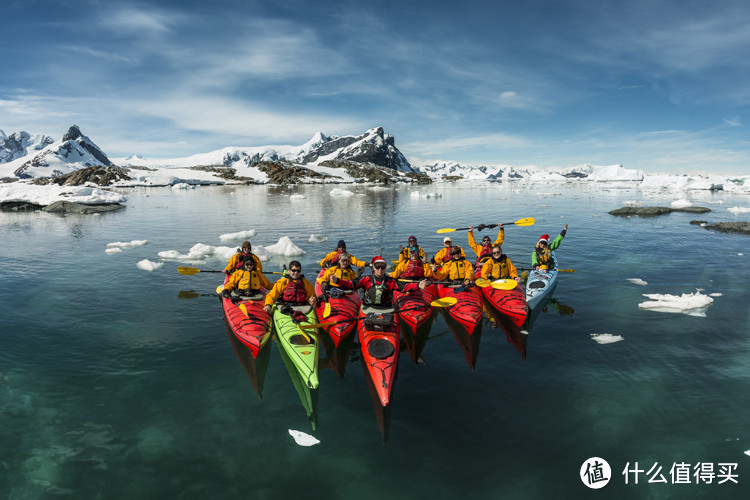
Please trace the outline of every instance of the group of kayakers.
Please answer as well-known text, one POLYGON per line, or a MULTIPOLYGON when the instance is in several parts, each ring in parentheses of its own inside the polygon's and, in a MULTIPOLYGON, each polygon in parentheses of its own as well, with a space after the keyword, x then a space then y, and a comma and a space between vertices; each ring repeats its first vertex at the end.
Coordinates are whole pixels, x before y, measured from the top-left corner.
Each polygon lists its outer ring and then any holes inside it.
MULTIPOLYGON (((433 280, 450 280, 453 284, 469 286, 476 278, 493 279, 512 279, 519 281, 518 271, 508 256, 503 253, 504 231, 503 224, 497 224, 498 234, 493 242, 489 236, 482 237, 481 244, 476 243, 473 226, 468 228, 468 244, 476 255, 475 263, 470 262, 461 246, 454 245, 450 236, 443 239, 444 247, 437 252, 432 260, 428 262, 425 252, 418 244, 415 236, 408 237, 408 245, 399 254, 398 262, 390 274, 386 274, 387 262, 380 256, 374 256, 370 262, 361 261, 347 252, 345 240, 339 240, 335 251, 328 253, 320 262, 323 272, 317 279, 323 293, 316 295, 314 285, 305 278, 299 261, 291 261, 283 276, 272 285, 263 273, 260 259, 252 253, 252 247, 249 241, 243 242, 237 253, 231 257, 224 271, 229 277, 221 293, 229 299, 233 290, 244 296, 254 296, 263 288, 269 290, 264 299, 264 309, 269 312, 276 301, 297 305, 309 304, 316 308, 319 301, 326 301, 328 297, 339 297, 347 290, 364 290, 364 302, 369 305, 392 306, 393 291, 398 290, 408 291, 416 287, 424 288, 433 280), (366 267, 372 267, 372 275, 361 276, 366 267)), ((552 252, 560 246, 568 227, 567 223, 560 234, 551 242, 548 234, 541 235, 531 255, 533 269, 552 269, 555 265, 552 252)))

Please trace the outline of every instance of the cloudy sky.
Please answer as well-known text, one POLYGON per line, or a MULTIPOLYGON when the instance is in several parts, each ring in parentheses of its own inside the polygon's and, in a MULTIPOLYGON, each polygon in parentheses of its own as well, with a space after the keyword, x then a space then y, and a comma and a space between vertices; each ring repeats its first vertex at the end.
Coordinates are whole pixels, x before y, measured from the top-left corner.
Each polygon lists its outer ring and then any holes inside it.
POLYGON ((750 142, 745 122, 750 122, 750 3, 746 0, 561 0, 487 1, 401 0, 336 1, 286 0, 188 0, 135 2, 112 0, 7 0, 0 9, 0 32, 5 40, 0 75, 0 129, 7 134, 23 130, 59 138, 74 123, 112 158, 138 154, 153 158, 186 156, 226 147, 305 143, 318 130, 327 135, 357 135, 377 125, 395 137, 397 147, 415 164, 435 160, 561 168, 583 163, 618 164, 651 172, 750 174, 750 142))

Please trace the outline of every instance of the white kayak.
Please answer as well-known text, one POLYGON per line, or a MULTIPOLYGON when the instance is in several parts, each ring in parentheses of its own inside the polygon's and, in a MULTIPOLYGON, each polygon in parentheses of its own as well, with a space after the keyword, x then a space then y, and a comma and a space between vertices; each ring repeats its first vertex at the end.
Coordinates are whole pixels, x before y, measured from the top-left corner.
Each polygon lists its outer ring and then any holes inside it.
POLYGON ((557 285, 558 271, 554 270, 531 270, 529 272, 526 284, 526 299, 529 309, 533 309, 543 302, 545 298, 549 297, 557 285))

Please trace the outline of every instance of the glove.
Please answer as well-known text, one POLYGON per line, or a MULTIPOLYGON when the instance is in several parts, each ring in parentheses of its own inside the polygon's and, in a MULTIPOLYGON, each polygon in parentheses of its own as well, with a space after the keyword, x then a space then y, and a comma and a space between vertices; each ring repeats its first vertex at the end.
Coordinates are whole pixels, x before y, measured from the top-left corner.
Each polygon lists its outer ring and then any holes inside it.
POLYGON ((368 268, 371 267, 371 263, 366 263, 365 262, 364 267, 368 268))
POLYGON ((222 297, 227 299, 231 299, 231 292, 225 289, 223 290, 222 291, 222 297))

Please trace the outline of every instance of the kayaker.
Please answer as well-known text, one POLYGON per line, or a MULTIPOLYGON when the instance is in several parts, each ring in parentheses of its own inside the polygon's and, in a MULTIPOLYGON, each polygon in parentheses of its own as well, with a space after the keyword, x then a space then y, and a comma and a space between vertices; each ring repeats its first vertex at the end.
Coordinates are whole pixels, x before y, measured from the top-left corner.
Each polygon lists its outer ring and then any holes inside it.
POLYGON ((473 269, 473 265, 467 261, 463 252, 459 247, 453 246, 450 251, 451 260, 447 261, 439 270, 437 265, 433 265, 432 269, 438 279, 449 279, 455 281, 463 280, 464 285, 469 285, 472 281, 474 276, 473 269))
POLYGON ((481 270, 481 277, 485 279, 513 279, 518 282, 520 280, 516 269, 509 258, 502 251, 501 245, 497 244, 492 246, 491 254, 491 258, 485 262, 481 270))
POLYGON ((365 267, 361 265, 358 271, 354 271, 351 267, 352 258, 349 254, 344 252, 337 257, 337 265, 328 268, 321 277, 316 279, 321 285, 321 289, 323 293, 321 300, 325 300, 326 294, 334 297, 338 296, 341 292, 339 284, 340 280, 349 281, 353 280, 361 275, 365 267))
POLYGON ((436 265, 441 266, 448 262, 452 259, 452 251, 454 248, 458 250, 461 256, 465 258, 465 254, 462 248, 458 246, 453 246, 452 241, 450 237, 446 236, 443 241, 444 247, 436 253, 433 259, 433 263, 438 264, 436 265))
POLYGON ((289 263, 288 270, 288 275, 284 276, 275 282, 273 286, 265 298, 264 310, 270 314, 273 304, 277 301, 283 304, 294 305, 301 305, 309 303, 313 308, 317 306, 317 302, 314 287, 304 276, 301 272, 301 262, 294 260, 289 263))
POLYGON ((542 235, 537 243, 533 252, 532 253, 532 265, 535 270, 544 269, 554 269, 556 266, 555 258, 551 253, 559 247, 566 233, 569 224, 566 224, 560 234, 550 243, 549 240, 550 238, 548 234, 542 235))
POLYGON ((418 258, 423 261, 427 260, 426 259, 424 250, 418 245, 416 236, 411 235, 413 236, 409 236, 408 242, 408 246, 402 249, 399 254, 398 261, 398 265, 402 264, 410 259, 410 252, 412 249, 416 249, 418 253, 418 258))
POLYGON ((348 281, 340 280, 339 283, 342 288, 355 289, 364 289, 364 305, 383 307, 393 307, 393 292, 399 289, 399 285, 396 280, 386 275, 387 262, 381 256, 374 256, 371 262, 372 270, 372 276, 367 276, 348 281))
POLYGON ((259 271, 256 268, 254 259, 250 258, 243 261, 243 267, 232 273, 228 281, 224 286, 221 294, 226 298, 231 298, 231 292, 236 289, 237 293, 242 296, 251 296, 259 293, 261 288, 270 289, 271 285, 270 281, 259 271))
POLYGON ((481 245, 476 243, 473 232, 474 228, 473 226, 469 227, 468 238, 468 243, 477 256, 476 258, 475 265, 477 268, 481 268, 484 263, 492 257, 492 245, 502 245, 504 238, 504 228, 501 222, 498 226, 498 236, 493 243, 488 235, 486 235, 482 238, 481 245))
POLYGON ((244 241, 242 244, 240 249, 238 249, 236 254, 231 257, 224 271, 227 275, 231 275, 236 270, 241 268, 244 261, 248 258, 252 258, 255 262, 255 267, 257 271, 262 272, 262 265, 257 255, 253 254, 251 244, 249 241, 244 241))
MULTIPOLYGON (((337 263, 342 254, 346 253, 346 244, 344 240, 339 240, 336 251, 328 253, 320 262, 321 267, 328 268, 332 265, 338 264, 337 263)), ((351 264, 358 267, 366 267, 369 265, 367 263, 358 259, 350 254, 349 255, 351 264)))
MULTIPOLYGON (((412 278, 415 282, 419 279, 419 288, 423 289, 427 286, 428 282, 427 278, 434 276, 431 267, 420 259, 418 251, 414 246, 409 249, 409 259, 399 263, 389 276, 393 278, 412 278)), ((417 283, 409 283, 404 287, 404 291, 410 291, 416 288, 417 283)))

